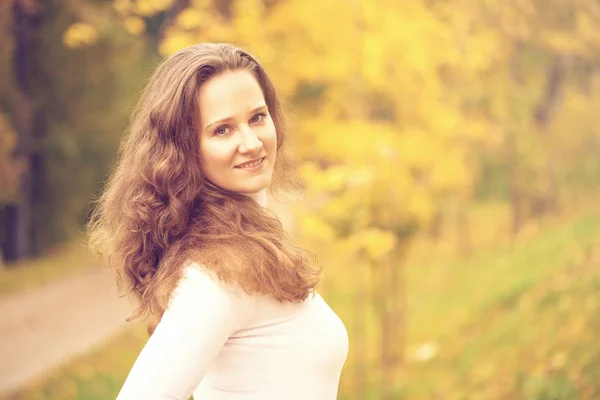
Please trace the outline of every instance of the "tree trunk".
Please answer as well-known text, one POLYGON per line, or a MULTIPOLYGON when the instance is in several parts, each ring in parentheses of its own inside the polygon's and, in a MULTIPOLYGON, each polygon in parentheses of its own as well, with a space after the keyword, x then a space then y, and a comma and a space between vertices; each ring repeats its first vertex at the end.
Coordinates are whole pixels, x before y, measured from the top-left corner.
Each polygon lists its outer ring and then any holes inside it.
POLYGON ((381 335, 380 358, 381 367, 380 398, 386 400, 391 399, 392 379, 392 362, 393 358, 391 342, 393 341, 394 337, 391 327, 391 298, 392 294, 390 290, 390 266, 388 262, 382 262, 379 266, 380 273, 379 288, 377 290, 379 297, 379 303, 381 335))
POLYGON ((32 57, 35 47, 35 36, 39 21, 39 4, 34 0, 14 0, 13 7, 13 15, 15 48, 13 58, 13 68, 17 92, 15 108, 15 125, 18 136, 17 156, 26 160, 25 167, 20 179, 16 203, 6 207, 4 211, 5 231, 4 256, 9 262, 25 258, 31 255, 32 249, 32 154, 32 150, 35 116, 35 111, 28 79, 33 64, 32 57))
POLYGON ((468 204, 462 199, 459 203, 457 213, 457 234, 459 243, 460 253, 466 256, 472 254, 473 248, 470 223, 468 212, 468 204))
POLYGON ((399 243, 387 258, 381 267, 383 272, 381 283, 382 284, 381 312, 382 343, 381 350, 382 367, 381 398, 387 400, 397 399, 395 392, 398 388, 401 369, 405 360, 405 352, 407 337, 407 293, 405 281, 405 250, 406 243, 399 243))
POLYGON ((524 224, 524 194, 520 184, 519 173, 517 166, 518 164, 518 151, 516 147, 516 139, 513 132, 510 132, 506 142, 506 165, 508 176, 508 186, 512 217, 511 224, 510 237, 514 239, 524 224))
POLYGON ((367 338, 367 331, 366 327, 368 322, 367 313, 370 298, 369 293, 371 286, 366 265, 356 269, 354 293, 356 301, 353 310, 353 322, 352 331, 354 338, 354 385, 354 393, 358 399, 363 399, 367 391, 368 379, 368 358, 367 354, 369 345, 367 338))
POLYGON ((437 244, 440 240, 442 236, 443 214, 443 212, 439 207, 435 212, 432 220, 429 227, 428 232, 428 236, 437 244))
POLYGON ((544 139, 544 144, 546 148, 543 174, 547 183, 547 188, 545 192, 538 197, 534 203, 533 208, 534 216, 541 217, 552 212, 558 212, 558 186, 556 180, 556 175, 555 166, 558 158, 553 156, 553 145, 549 133, 549 128, 552 117, 560 103, 563 84, 566 72, 564 56, 557 55, 549 67, 544 93, 535 111, 534 116, 538 132, 544 139))
MULTIPOLYGON (((512 216, 510 236, 514 238, 525 222, 524 207, 526 193, 521 184, 519 167, 521 163, 519 155, 516 132, 512 128, 507 130, 507 137, 505 143, 505 154, 506 168, 508 176, 508 187, 512 216)), ((510 62, 509 69, 511 78, 515 86, 519 87, 523 85, 524 79, 523 72, 519 64, 519 54, 523 51, 521 43, 515 43, 515 51, 510 62)))

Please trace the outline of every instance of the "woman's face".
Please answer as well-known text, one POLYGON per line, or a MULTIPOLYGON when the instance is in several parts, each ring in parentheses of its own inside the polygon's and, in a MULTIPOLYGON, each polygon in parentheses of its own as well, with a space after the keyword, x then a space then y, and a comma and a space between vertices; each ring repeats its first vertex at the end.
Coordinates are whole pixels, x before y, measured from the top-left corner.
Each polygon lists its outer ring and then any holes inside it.
POLYGON ((252 196, 257 194, 267 188, 271 181, 276 154, 277 144, 276 130, 267 108, 261 88, 253 74, 246 70, 236 70, 217 75, 204 82, 199 90, 200 118, 200 154, 202 171, 211 182, 224 189, 252 196))

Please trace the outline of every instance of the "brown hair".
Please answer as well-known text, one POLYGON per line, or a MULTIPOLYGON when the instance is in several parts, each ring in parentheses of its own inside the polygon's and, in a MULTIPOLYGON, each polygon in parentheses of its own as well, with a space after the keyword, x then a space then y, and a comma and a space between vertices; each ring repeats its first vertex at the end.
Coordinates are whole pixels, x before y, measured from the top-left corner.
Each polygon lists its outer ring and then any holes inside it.
POLYGON ((283 147, 286 130, 284 115, 273 84, 260 64, 249 54, 230 44, 199 44, 184 49, 167 58, 153 73, 134 111, 130 128, 121 145, 119 158, 103 193, 96 202, 88 227, 91 248, 106 257, 109 265, 116 270, 119 287, 137 298, 139 305, 131 318, 152 317, 148 330, 150 335, 166 309, 171 294, 182 274, 183 268, 191 262, 198 262, 223 281, 240 287, 249 294, 271 295, 281 301, 301 301, 318 285, 321 271, 311 253, 296 245, 285 233, 279 220, 249 197, 219 188, 205 179, 200 167, 198 124, 199 114, 198 94, 200 86, 210 78, 228 71, 244 69, 254 74, 262 90, 277 133, 277 154, 271 191, 293 185, 292 164, 283 147))

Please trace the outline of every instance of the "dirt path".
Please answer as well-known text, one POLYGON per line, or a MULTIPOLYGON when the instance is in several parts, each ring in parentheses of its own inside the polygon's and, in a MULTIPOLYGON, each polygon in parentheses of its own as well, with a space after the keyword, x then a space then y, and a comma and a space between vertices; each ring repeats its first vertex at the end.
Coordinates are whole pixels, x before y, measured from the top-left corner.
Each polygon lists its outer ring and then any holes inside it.
POLYGON ((97 342, 106 338, 124 325, 125 319, 130 313, 130 305, 127 299, 118 298, 113 276, 109 271, 101 269, 91 269, 40 288, 36 288, 0 299, 0 370, 0 396, 14 390, 47 372, 61 363, 87 350, 97 342))

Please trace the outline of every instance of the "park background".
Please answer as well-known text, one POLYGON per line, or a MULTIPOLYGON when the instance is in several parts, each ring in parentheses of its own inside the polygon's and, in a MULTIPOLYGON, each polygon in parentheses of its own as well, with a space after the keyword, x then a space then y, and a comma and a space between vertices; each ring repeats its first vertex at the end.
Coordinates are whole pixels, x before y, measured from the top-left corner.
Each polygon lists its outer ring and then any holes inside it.
MULTIPOLYGON (((590 0, 5 0, 0 3, 0 239, 1 247, 0 300, 56 283, 84 270, 103 268, 86 250, 82 232, 90 207, 110 168, 133 107, 148 76, 162 58, 186 46, 207 41, 236 43, 254 53, 271 75, 290 112, 293 131, 292 150, 301 162, 299 172, 307 187, 303 197, 273 203, 284 224, 300 242, 317 254, 325 272, 320 291, 348 328, 351 349, 340 382, 339 399, 515 399, 548 400, 600 398, 600 195, 600 132, 596 122, 600 112, 600 4, 590 0)), ((6 399, 114 399, 147 336, 142 323, 131 323, 7 395, 6 399)))

